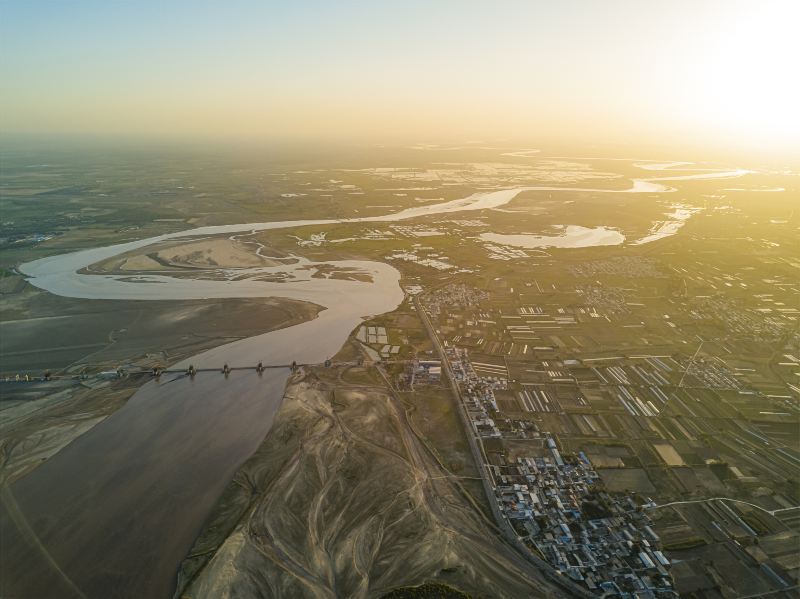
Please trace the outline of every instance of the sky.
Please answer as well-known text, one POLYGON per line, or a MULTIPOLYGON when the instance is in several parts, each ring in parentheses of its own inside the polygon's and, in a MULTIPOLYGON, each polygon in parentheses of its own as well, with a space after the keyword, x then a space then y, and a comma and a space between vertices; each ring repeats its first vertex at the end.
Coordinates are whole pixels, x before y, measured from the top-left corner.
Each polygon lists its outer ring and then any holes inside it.
POLYGON ((415 0, 371 2, 294 0, 290 2, 244 1, 0 0, 0 132, 9 133, 368 140, 372 142, 506 139, 535 144, 539 139, 668 145, 732 145, 797 151, 800 146, 800 35, 800 3, 793 0, 592 0, 526 1, 415 0))

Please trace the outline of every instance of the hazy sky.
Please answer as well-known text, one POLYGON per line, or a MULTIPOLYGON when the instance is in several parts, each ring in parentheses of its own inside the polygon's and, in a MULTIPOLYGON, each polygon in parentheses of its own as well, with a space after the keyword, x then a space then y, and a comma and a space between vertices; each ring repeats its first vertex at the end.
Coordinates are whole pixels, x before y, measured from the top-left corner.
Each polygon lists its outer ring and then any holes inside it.
POLYGON ((707 141, 800 147, 800 46, 798 1, 662 0, 441 1, 232 1, 0 0, 0 125, 5 132, 173 134, 434 141, 441 139, 551 138, 668 143, 707 141))

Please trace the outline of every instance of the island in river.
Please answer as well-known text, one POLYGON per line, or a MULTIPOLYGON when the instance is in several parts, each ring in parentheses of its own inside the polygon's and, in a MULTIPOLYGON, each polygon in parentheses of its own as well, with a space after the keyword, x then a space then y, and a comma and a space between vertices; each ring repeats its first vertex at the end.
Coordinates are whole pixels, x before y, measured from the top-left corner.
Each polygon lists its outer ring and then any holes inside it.
MULTIPOLYGON (((2 322, 15 346, 3 348, 4 364, 21 371, 35 359, 66 376, 171 365, 176 371, 199 367, 310 364, 294 377, 281 407, 289 369, 189 375, 175 371, 145 384, 129 399, 134 379, 85 379, 70 405, 41 385, 53 408, 31 411, 30 397, 3 411, 8 459, 3 497, 3 537, 16 549, 2 558, 3 584, 32 597, 51 589, 88 596, 167 596, 175 586, 179 563, 178 592, 195 597, 229 593, 244 596, 266 588, 273 596, 375 595, 433 579, 481 595, 508 579, 502 594, 552 592, 539 573, 500 541, 486 506, 447 393, 418 402, 396 398, 390 385, 357 361, 393 350, 359 345, 329 370, 314 366, 335 355, 366 317, 403 315, 402 331, 414 329, 414 313, 395 310, 406 297, 399 284, 437 286, 449 277, 498 268, 483 242, 513 246, 529 230, 546 231, 558 222, 574 222, 582 241, 563 249, 607 251, 624 240, 674 237, 700 207, 681 208, 678 226, 665 227, 663 196, 675 192, 658 181, 706 183, 714 177, 744 177, 746 170, 644 179, 628 171, 630 182, 588 166, 561 162, 546 171, 514 164, 515 185, 508 187, 504 171, 487 187, 476 190, 471 178, 438 170, 404 169, 329 174, 302 187, 325 190, 312 198, 285 190, 272 208, 282 221, 254 205, 252 223, 213 222, 214 210, 199 214, 189 201, 170 214, 131 230, 104 230, 96 246, 84 237, 74 246, 77 228, 53 239, 44 257, 33 251, 6 276, 15 292, 2 298, 21 315, 2 322), (420 414, 439 409, 437 423, 463 446, 450 449, 420 414), (46 346, 48 337, 67 337, 77 326, 98 337, 87 342, 46 346), (322 200, 347 176, 380 199, 358 199, 350 182, 335 191, 341 205, 322 200), (620 222, 608 222, 608 205, 638 202, 639 209, 620 222), (298 212, 326 214, 328 218, 301 219, 291 213, 295 201, 298 212), (563 218, 574 198, 583 201, 581 212, 563 218), (349 488, 360 489, 352 502, 349 488)), ((430 351, 422 340, 397 343, 417 351, 430 351)), ((668 170, 676 165, 648 164, 648 170, 668 170)), ((293 177, 321 177, 299 169, 293 177)), ((553 248, 555 235, 536 247, 553 248)))

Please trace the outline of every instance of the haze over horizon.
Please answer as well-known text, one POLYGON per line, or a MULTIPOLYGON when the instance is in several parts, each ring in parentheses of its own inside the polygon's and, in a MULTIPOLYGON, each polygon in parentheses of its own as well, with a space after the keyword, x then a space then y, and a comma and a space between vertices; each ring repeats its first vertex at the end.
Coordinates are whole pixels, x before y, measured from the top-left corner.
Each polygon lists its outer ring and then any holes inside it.
POLYGON ((235 139, 360 140, 382 143, 454 139, 552 140, 688 148, 707 147, 790 155, 800 137, 800 84, 794 75, 800 43, 792 30, 800 14, 795 2, 628 2, 503 2, 499 6, 473 2, 389 2, 380 4, 301 2, 288 6, 242 0, 230 3, 106 3, 93 0, 60 4, 37 1, 1 4, 0 37, 4 59, 0 65, 0 109, 3 134, 114 135, 235 139))
POLYGON ((800 214, 800 0, 377 0, 0 0, 0 599, 321 599, 553 599, 797 599, 800 586, 800 214))

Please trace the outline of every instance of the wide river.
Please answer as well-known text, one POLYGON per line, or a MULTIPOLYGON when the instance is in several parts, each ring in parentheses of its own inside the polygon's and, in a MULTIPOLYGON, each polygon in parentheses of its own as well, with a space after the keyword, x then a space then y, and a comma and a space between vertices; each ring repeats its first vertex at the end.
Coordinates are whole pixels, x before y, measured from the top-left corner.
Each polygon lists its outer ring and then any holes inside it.
MULTIPOLYGON (((177 569, 233 473, 255 450, 268 431, 281 402, 288 374, 286 370, 267 370, 261 377, 252 371, 236 371, 229 377, 203 372, 194 379, 173 374, 144 384, 126 405, 3 492, 0 532, 5 550, 0 558, 4 594, 15 597, 169 597, 174 589, 177 569)), ((253 276, 285 272, 286 282, 243 280, 188 280, 159 275, 117 276, 77 272, 99 261, 165 240, 348 222, 390 222, 430 215, 496 208, 506 204, 523 191, 582 191, 604 193, 661 193, 675 190, 642 178, 626 190, 549 187, 522 187, 477 193, 465 198, 406 210, 384 216, 337 220, 284 221, 203 227, 132 242, 41 259, 19 267, 33 285, 61 296, 92 299, 165 300, 247 297, 282 297, 313 302, 325 308, 315 320, 212 349, 183 362, 203 366, 270 364, 317 363, 336 353, 352 330, 367 317, 394 310, 404 298, 396 268, 379 262, 347 261, 324 263, 369 274, 371 282, 311 277, 317 264, 300 259, 297 264, 246 270, 253 276)))

